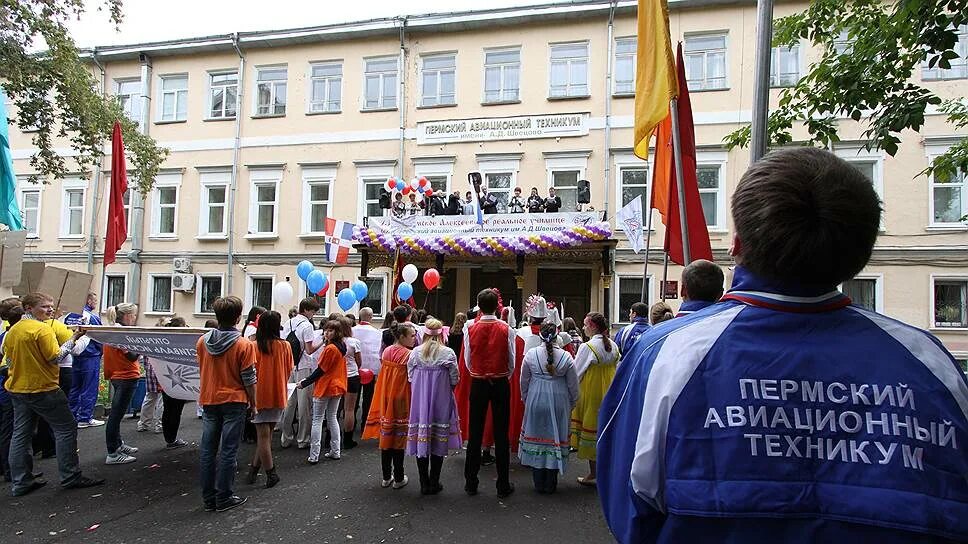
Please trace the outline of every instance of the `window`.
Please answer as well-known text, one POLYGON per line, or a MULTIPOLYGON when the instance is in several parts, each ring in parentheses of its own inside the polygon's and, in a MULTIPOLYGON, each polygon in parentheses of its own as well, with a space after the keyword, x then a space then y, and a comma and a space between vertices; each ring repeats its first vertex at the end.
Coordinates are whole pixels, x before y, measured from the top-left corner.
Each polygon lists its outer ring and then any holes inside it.
POLYGON ((172 303, 173 294, 172 287, 172 279, 171 275, 151 275, 149 302, 150 300, 149 308, 151 313, 172 313, 172 303))
POLYGON ((931 219, 933 224, 940 225, 963 225, 962 217, 968 214, 968 178, 964 171, 959 171, 953 176, 947 177, 933 176, 931 182, 931 219))
MULTIPOLYGON (((24 229, 26 230, 28 238, 40 238, 40 210, 41 194, 40 189, 20 190, 20 207, 24 229)), ((25 183, 23 179, 19 179, 18 184, 25 183)))
POLYGON ((575 170, 561 170, 552 172, 552 185, 556 191, 556 195, 561 198, 562 205, 559 211, 564 212, 571 212, 577 210, 577 185, 581 175, 579 171, 575 170))
POLYGON ((264 277, 250 277, 250 307, 257 306, 268 309, 272 309, 272 291, 274 280, 272 276, 264 277))
POLYGON ((578 43, 552 44, 550 48, 550 78, 549 97, 577 97, 588 96, 588 43, 583 41, 578 43))
POLYGON ((105 275, 104 286, 104 295, 101 297, 103 309, 106 309, 124 302, 126 297, 126 275, 115 275, 109 274, 105 275))
POLYGON ((382 316, 384 313, 384 301, 385 281, 385 277, 368 277, 363 280, 366 284, 368 288, 367 297, 360 301, 359 308, 368 307, 372 309, 374 316, 382 316))
POLYGON ((122 201, 125 220, 126 226, 126 230, 129 234, 128 235, 130 238, 132 213, 131 212, 131 203, 132 189, 127 189, 122 196, 122 201))
POLYGON ((235 118, 237 109, 238 75, 236 71, 231 72, 215 73, 209 74, 209 100, 210 106, 209 117, 213 119, 235 118))
MULTIPOLYGON (((641 276, 617 276, 618 283, 617 288, 617 308, 618 314, 614 321, 618 323, 628 323, 630 310, 632 305, 641 301, 641 295, 643 280, 641 276)), ((651 283, 652 277, 649 276, 646 286, 646 303, 650 305, 651 291, 651 283)))
POLYGON ((697 177, 700 197, 707 226, 714 227, 723 227, 723 213, 721 209, 722 195, 722 184, 721 175, 722 169, 720 165, 699 165, 697 171, 697 177))
POLYGON ((922 76, 924 80, 948 80, 968 78, 968 25, 961 25, 957 31, 957 41, 953 49, 958 54, 958 58, 950 59, 950 68, 945 69, 940 67, 936 64, 934 68, 929 68, 927 59, 925 62, 922 76))
POLYGON ((264 235, 276 235, 278 200, 278 186, 282 176, 281 170, 272 169, 264 170, 252 170, 251 177, 249 234, 264 235))
POLYGON ((339 112, 341 108, 342 63, 337 62, 310 64, 310 99, 309 112, 313 113, 324 112, 339 112))
POLYGON ((155 186, 153 190, 151 228, 151 235, 159 237, 172 237, 176 235, 177 221, 177 206, 179 187, 181 179, 181 174, 161 174, 156 177, 155 186))
POLYGON ((364 188, 364 217, 379 217, 384 215, 384 211, 379 204, 380 191, 386 184, 386 178, 364 178, 362 181, 364 188))
POLYGON ((200 182, 201 188, 199 228, 199 237, 220 238, 227 236, 226 218, 227 214, 226 210, 227 204, 228 188, 232 172, 226 171, 201 172, 200 182))
POLYGON ((773 47, 771 51, 770 84, 771 87, 786 87, 795 85, 799 81, 800 75, 800 52, 798 44, 791 47, 773 47))
POLYGON ((614 94, 634 94, 635 88, 636 58, 636 54, 637 44, 636 37, 629 37, 617 38, 615 42, 614 75, 614 94))
POLYGON ((256 95, 256 116, 268 116, 285 115, 287 98, 287 66, 265 67, 257 68, 256 95))
POLYGON ((140 123, 142 108, 142 98, 141 83, 140 79, 129 79, 125 80, 116 80, 116 95, 122 109, 125 114, 128 118, 136 123, 140 123))
POLYGON ((650 211, 649 208, 650 203, 648 167, 644 163, 642 166, 630 167, 623 167, 619 169, 621 197, 621 205, 624 206, 640 195, 641 197, 643 215, 641 219, 641 224, 643 229, 647 228, 646 214, 650 211))
POLYGON ((162 122, 179 121, 187 120, 188 91, 188 75, 176 75, 174 76, 164 76, 160 77, 161 83, 159 120, 162 122))
POLYGON ((934 313, 933 324, 935 328, 968 328, 968 306, 968 279, 958 278, 933 278, 934 313))
MULTIPOLYGON (((507 203, 510 199, 514 175, 512 172, 493 172, 484 174, 484 179, 488 192, 493 194, 497 197, 498 201, 497 209, 498 213, 508 213, 507 203)), ((527 194, 522 196, 527 199, 527 194)))
POLYGON ((210 314, 214 313, 213 305, 216 299, 222 296, 223 280, 222 276, 198 276, 199 286, 197 290, 197 313, 210 314))
POLYGON ((421 105, 425 106, 446 105, 456 105, 455 77, 456 57, 455 53, 422 57, 422 100, 421 105))
POLYGON ((396 108, 398 67, 398 57, 384 57, 380 58, 364 59, 364 102, 363 109, 367 110, 378 109, 391 109, 396 108))
MULTIPOLYGON (((303 298, 311 298, 316 300, 320 307, 320 308, 315 315, 320 316, 324 316, 328 315, 328 297, 324 295, 322 296, 311 292, 305 287, 306 285, 304 281, 300 280, 305 289, 305 294, 303 298)), ((329 294, 330 290, 327 290, 327 294, 329 294)), ((329 289, 333 288, 331 285, 329 289)))
POLYGON ((684 52, 688 86, 689 90, 721 90, 727 88, 726 65, 726 34, 685 35, 684 52))
POLYGON ((357 211, 358 223, 362 223, 368 217, 380 217, 385 214, 379 203, 381 190, 385 189, 388 178, 398 176, 395 172, 397 162, 393 160, 384 160, 380 161, 359 161, 355 163, 357 170, 357 184, 358 190, 357 197, 358 207, 357 211))
POLYGON ((959 357, 955 356, 955 361, 959 369, 964 373, 968 374, 968 357, 959 357))
POLYGON ((485 51, 485 74, 484 103, 518 101, 520 89, 520 48, 485 51))
POLYGON ((63 183, 61 229, 60 233, 61 237, 70 238, 79 238, 83 236, 84 205, 86 189, 86 184, 83 180, 75 179, 65 179, 63 183))
POLYGON ((425 177, 428 181, 434 192, 447 199, 447 193, 453 173, 456 157, 438 157, 416 158, 412 159, 414 167, 414 176, 418 178, 425 177))
POLYGON ((325 235, 325 221, 329 214, 331 202, 331 189, 335 176, 335 168, 303 168, 303 203, 302 233, 306 234, 325 235))
POLYGON ((879 296, 880 288, 878 278, 858 277, 843 282, 840 289, 842 293, 849 297, 852 301, 854 305, 873 311, 881 311, 881 297, 879 296))
POLYGON ((849 54, 852 52, 853 40, 846 31, 841 31, 833 41, 833 48, 836 54, 839 55, 849 54))

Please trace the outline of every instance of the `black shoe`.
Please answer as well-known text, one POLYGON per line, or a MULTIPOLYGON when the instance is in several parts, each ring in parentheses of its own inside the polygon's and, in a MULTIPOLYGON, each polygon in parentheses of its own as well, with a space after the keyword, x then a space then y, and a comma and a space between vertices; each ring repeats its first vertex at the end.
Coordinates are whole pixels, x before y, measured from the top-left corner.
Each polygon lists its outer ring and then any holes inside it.
POLYGON ((216 510, 216 504, 213 502, 205 502, 203 508, 205 512, 215 512, 216 510))
POLYGON ((11 492, 11 496, 18 497, 24 496, 34 491, 43 487, 47 484, 46 480, 33 480, 29 486, 23 489, 11 492))
POLYGON ((513 483, 509 483, 508 488, 503 490, 498 489, 497 496, 498 498, 503 499, 508 497, 515 492, 515 488, 513 483))
POLYGON ((254 484, 256 481, 260 470, 260 466, 251 466, 246 477, 245 482, 250 485, 254 484))
POLYGON ((56 452, 52 451, 43 451, 41 452, 40 453, 40 458, 43 459, 48 459, 52 458, 56 456, 56 452))
POLYGON ((496 460, 494 456, 488 451, 482 452, 481 461, 481 466, 489 466, 494 464, 496 460))
POLYGON ((427 494, 434 495, 435 495, 443 491, 443 486, 439 482, 431 485, 429 489, 429 493, 427 494))
POLYGON ((465 483, 464 491, 468 496, 473 496, 478 494, 478 482, 474 481, 474 482, 469 481, 465 483))
POLYGON ((276 472, 275 468, 266 471, 266 477, 265 488, 267 489, 272 487, 279 483, 280 479, 276 472))
POLYGON ((90 478, 85 476, 81 476, 72 482, 64 486, 65 489, 81 489, 103 485, 106 481, 102 478, 90 478))
POLYGON ((346 450, 355 448, 359 444, 353 440, 353 432, 344 432, 342 441, 341 446, 342 449, 346 450))
POLYGON ((231 496, 226 502, 222 504, 217 506, 216 511, 219 512, 224 512, 230 510, 243 504, 247 501, 247 497, 231 496))

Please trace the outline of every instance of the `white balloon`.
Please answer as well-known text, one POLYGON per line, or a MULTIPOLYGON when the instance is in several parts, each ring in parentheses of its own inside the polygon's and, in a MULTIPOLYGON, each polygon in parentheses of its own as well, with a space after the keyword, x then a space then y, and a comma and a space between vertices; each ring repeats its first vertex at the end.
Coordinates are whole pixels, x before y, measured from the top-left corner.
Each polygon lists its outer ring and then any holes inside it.
POLYGON ((273 287, 272 294, 274 303, 279 306, 285 306, 291 304, 294 294, 293 287, 286 281, 276 283, 273 287))
POLYGON ((419 186, 419 182, 418 178, 413 178, 410 182, 410 187, 415 191, 417 190, 419 186))
POLYGON ((412 264, 407 264, 402 271, 402 276, 405 282, 413 284, 417 280, 418 276, 418 270, 416 266, 412 264))

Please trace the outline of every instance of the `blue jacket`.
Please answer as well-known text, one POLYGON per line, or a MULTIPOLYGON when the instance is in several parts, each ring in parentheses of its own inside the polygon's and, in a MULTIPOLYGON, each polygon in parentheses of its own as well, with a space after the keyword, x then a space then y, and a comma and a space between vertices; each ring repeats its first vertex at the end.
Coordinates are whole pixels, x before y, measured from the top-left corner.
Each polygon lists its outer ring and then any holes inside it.
POLYGON ((687 301, 683 301, 675 317, 682 317, 696 312, 716 303, 702 300, 689 300, 687 301))
POLYGON ((838 291, 822 292, 772 285, 737 267, 733 287, 721 302, 646 332, 623 359, 599 412, 598 487, 607 523, 619 542, 672 543, 688 542, 743 543, 874 543, 950 542, 968 539, 968 382, 951 356, 931 334, 856 306, 838 291))
MULTIPOLYGON (((64 319, 65 324, 70 326, 83 325, 95 325, 99 326, 103 324, 93 308, 85 305, 83 314, 69 313, 64 319)), ((102 344, 91 340, 84 352, 83 352, 75 358, 100 358, 102 355, 102 344)))
POLYGON ((651 328, 647 317, 636 317, 631 323, 618 331, 615 336, 615 341, 619 348, 620 353, 624 354, 628 352, 640 336, 651 328))

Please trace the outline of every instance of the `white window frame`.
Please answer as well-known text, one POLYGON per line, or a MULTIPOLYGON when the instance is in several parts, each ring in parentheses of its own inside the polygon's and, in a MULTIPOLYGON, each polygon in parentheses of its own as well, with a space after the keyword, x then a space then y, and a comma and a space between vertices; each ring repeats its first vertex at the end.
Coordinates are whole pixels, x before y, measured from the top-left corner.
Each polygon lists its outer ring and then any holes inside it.
MULTIPOLYGON (((246 273, 246 281, 244 305, 245 308, 250 308, 255 306, 254 295, 254 280, 262 280, 269 279, 273 287, 276 283, 276 275, 272 274, 250 274, 246 273)), ((270 305, 265 309, 272 310, 276 304, 270 288, 270 305)), ((296 304, 298 306, 298 300, 296 304)))
POLYGON ((930 276, 928 301, 930 301, 928 312, 928 318, 929 330, 938 331, 968 331, 968 327, 957 327, 937 326, 935 320, 935 286, 937 281, 951 281, 968 283, 968 274, 932 274, 930 276))
POLYGON ((169 291, 169 311, 156 310, 153 306, 155 295, 155 282, 156 278, 166 278, 172 279, 175 274, 169 273, 148 273, 148 282, 147 299, 145 315, 166 316, 174 315, 174 291, 173 286, 169 291))
POLYGON ((165 123, 186 121, 188 116, 188 103, 189 75, 186 73, 176 73, 174 74, 166 74, 158 76, 157 81, 157 90, 158 102, 156 114, 156 123, 165 123), (185 81, 185 89, 170 90, 168 91, 164 90, 164 82, 167 80, 175 80, 182 79, 185 81), (171 118, 166 118, 164 110, 164 106, 165 96, 170 94, 174 95, 174 109, 171 118), (179 105, 182 100, 185 104, 185 112, 183 117, 179 117, 179 105))
POLYGON ((841 147, 835 146, 833 152, 839 157, 849 163, 872 163, 874 164, 872 185, 881 203, 882 209, 880 227, 881 232, 885 231, 885 224, 886 208, 884 196, 884 153, 873 150, 866 150, 863 146, 849 147, 841 147))
POLYGON ((482 61, 483 66, 482 77, 482 104, 497 104, 521 102, 521 97, 523 84, 521 71, 522 67, 522 48, 519 44, 518 46, 504 46, 484 49, 482 61), (489 67, 496 67, 501 68, 501 82, 500 91, 501 97, 494 100, 488 100, 486 86, 486 72, 489 67), (518 72, 518 88, 515 98, 504 98, 507 92, 505 86, 506 74, 505 76, 506 69, 517 68, 518 72), (504 52, 516 52, 519 60, 515 63, 499 63, 488 65, 487 60, 488 53, 501 53, 504 52))
POLYGON ((179 171, 172 173, 162 173, 156 176, 151 196, 152 206, 151 225, 150 238, 172 238, 177 239, 178 235, 178 226, 180 187, 182 179, 182 175, 179 171), (161 215, 162 207, 169 207, 173 208, 174 217, 173 232, 169 233, 163 233, 160 231, 161 225, 161 215), (173 188, 175 191, 175 201, 173 205, 161 204, 160 188, 168 189, 173 188))
POLYGON ((235 119, 238 114, 239 108, 239 75, 237 70, 231 69, 208 71, 207 105, 205 118, 209 120, 228 120, 235 119), (222 115, 213 115, 214 111, 213 107, 214 93, 215 89, 221 89, 223 93, 223 102, 221 110, 222 115), (212 81, 215 77, 233 75, 237 78, 235 85, 223 84, 216 84, 212 81), (232 87, 236 88, 234 114, 229 115, 229 102, 227 99, 227 90, 232 87))
POLYGON ((960 47, 959 57, 951 60, 952 67, 948 69, 942 69, 936 65, 934 68, 928 68, 928 59, 925 60, 922 69, 922 81, 944 81, 959 80, 968 78, 968 24, 957 28, 957 41, 954 49, 957 53, 960 47))
MULTIPOLYGON (((957 184, 935 184, 935 175, 930 175, 928 182, 928 214, 927 231, 968 231, 968 222, 935 222, 934 191, 936 187, 950 187, 957 184)), ((927 163, 931 165, 936 157, 947 152, 950 148, 949 138, 941 138, 940 141, 926 142, 925 146, 927 163)), ((968 172, 962 173, 961 194, 962 207, 961 216, 968 215, 968 172)))
POLYGON ((225 297, 225 275, 222 273, 198 273, 196 277, 194 312, 195 315, 214 316, 214 312, 207 312, 203 311, 201 306, 202 300, 202 285, 205 278, 220 278, 220 297, 225 297))
MULTIPOLYGON (((613 153, 614 175, 614 200, 618 205, 616 209, 622 209, 622 171, 626 169, 646 169, 647 175, 646 193, 642 203, 643 209, 646 213, 659 213, 650 209, 650 197, 652 189, 654 168, 654 153, 650 153, 647 161, 639 158, 631 152, 613 153)), ((646 214, 642 227, 643 231, 643 244, 649 222, 646 214)), ((623 230, 617 226, 614 234, 619 237, 627 239, 623 230)), ((653 215, 652 232, 654 232, 657 218, 653 215)))
MULTIPOLYGON (((622 280, 642 280, 641 270, 639 274, 631 273, 621 273, 617 272, 613 274, 612 291, 612 314, 620 314, 620 284, 622 280)), ((649 273, 646 277, 648 282, 647 291, 647 305, 651 306, 653 302, 658 301, 658 289, 656 280, 654 274, 649 273)), ((615 325, 626 325, 630 323, 628 319, 628 313, 624 315, 614 315, 610 317, 610 322, 615 325)))
POLYGON ((285 116, 288 110, 289 95, 288 84, 288 64, 275 64, 273 65, 262 65, 256 67, 253 85, 252 117, 281 117, 285 116), (259 111, 260 107, 259 100, 259 89, 260 85, 269 85, 270 89, 269 104, 268 105, 269 111, 263 113, 259 111), (286 73, 286 78, 281 80, 275 80, 259 81, 259 73, 264 70, 284 70, 286 73), (279 86, 284 86, 286 97, 283 107, 283 113, 274 113, 275 101, 279 91, 279 86))
POLYGON ((458 86, 457 77, 457 51, 450 51, 448 52, 438 52, 421 55, 420 88, 421 97, 419 107, 454 106, 457 104, 457 90, 458 86), (453 101, 444 103, 441 99, 442 83, 441 74, 452 71, 454 84, 453 93, 453 101), (433 73, 436 80, 436 93, 433 103, 425 103, 428 97, 423 94, 424 90, 424 78, 433 73), (440 68, 428 70, 425 64, 428 59, 439 59, 440 58, 449 57, 453 59, 453 68, 440 68))
POLYGON ((308 67, 306 75, 306 114, 339 113, 342 111, 343 95, 343 89, 342 85, 343 77, 343 59, 336 60, 311 62, 308 67), (330 104, 332 101, 330 94, 330 82, 333 80, 338 80, 340 95, 336 109, 330 109, 330 104), (313 69, 317 67, 325 67, 327 66, 336 66, 339 70, 339 76, 332 75, 313 77, 313 69), (324 97, 321 101, 315 100, 313 95, 314 85, 316 81, 321 81, 325 82, 325 86, 324 97), (321 104, 321 109, 315 109, 317 104, 321 104))
MULTIPOLYGON (((588 157, 590 156, 590 151, 579 151, 577 152, 545 152, 546 180, 546 197, 548 188, 554 187, 554 172, 569 171, 578 171, 578 175, 577 180, 581 180, 586 179, 588 157)), ((577 210, 564 209, 564 202, 563 207, 558 211, 563 212, 573 212, 577 210)), ((556 195, 560 189, 556 187, 556 195)))
MULTIPOLYGON (((696 55, 699 52, 685 52, 685 42, 691 38, 716 37, 722 36, 724 40, 723 54, 724 58, 724 82, 722 87, 709 87, 707 81, 705 56, 712 52, 719 51, 714 49, 700 51, 704 56, 704 72, 701 86, 689 89, 690 92, 708 91, 721 91, 730 89, 729 42, 729 32, 726 30, 716 30, 716 31, 688 33, 684 35, 684 60, 686 67, 690 66, 687 60, 690 55, 696 55)), ((689 79, 687 74, 687 81, 689 79)))
POLYGON ((127 302, 128 272, 110 272, 103 275, 101 294, 102 296, 98 297, 102 312, 107 310, 112 305, 108 299, 108 289, 109 279, 122 277, 124 280, 124 295, 121 302, 127 302))
MULTIPOLYGON (((320 309, 315 316, 325 316, 330 314, 330 299, 336 296, 334 292, 335 288, 332 283, 334 280, 332 275, 328 275, 331 283, 325 294, 322 298, 322 303, 320 309)), ((292 306, 298 306, 301 300, 309 295, 308 287, 306 282, 300 278, 297 277, 292 280, 295 282, 296 296, 292 306)))
MULTIPOLYGON (((727 204, 726 171, 726 167, 728 160, 728 153, 724 151, 697 151, 697 170, 703 166, 719 166, 719 186, 717 190, 717 208, 716 213, 717 223, 714 225, 707 225, 708 232, 713 233, 724 233, 728 232, 727 216, 728 210, 727 204)), ((709 189, 698 189, 701 194, 709 189)))
POLYGON ((614 55, 612 60, 613 74, 612 90, 613 96, 634 96, 635 92, 635 81, 637 69, 636 54, 635 47, 632 53, 618 53, 618 46, 619 42, 623 42, 630 41, 637 46, 637 36, 633 35, 631 36, 624 36, 615 38, 613 46, 614 55), (617 67, 620 58, 630 57, 631 61, 632 70, 631 77, 631 90, 626 91, 618 89, 617 67))
POLYGON ((770 69, 770 88, 783 88, 795 86, 798 81, 803 77, 804 71, 804 60, 803 49, 799 42, 792 46, 772 47, 770 52, 771 56, 770 69), (797 68, 796 79, 793 83, 785 84, 781 84, 779 71, 781 50, 788 53, 793 52, 796 56, 796 62, 797 68))
POLYGON ((41 238, 41 228, 43 224, 42 218, 43 202, 43 184, 30 184, 27 180, 29 176, 17 176, 17 199, 22 216, 22 220, 25 230, 27 229, 26 214, 27 209, 25 199, 27 193, 37 193, 37 221, 36 228, 34 232, 27 231, 27 238, 36 240, 41 238))
POLYGON ((400 96, 399 88, 401 73, 401 69, 398 56, 394 55, 381 55, 383 56, 365 57, 362 60, 362 69, 363 75, 361 93, 361 111, 370 111, 395 110, 399 108, 400 96), (394 62, 395 68, 392 74, 396 80, 394 87, 393 106, 388 106, 385 102, 385 98, 383 94, 384 80, 387 76, 391 75, 391 71, 383 71, 367 72, 367 64, 370 62, 383 62, 391 60, 394 62), (378 104, 372 108, 367 106, 366 86, 367 79, 373 76, 379 77, 379 91, 378 104))
POLYGON ((198 239, 206 240, 217 240, 226 239, 228 235, 228 219, 229 213, 228 200, 231 182, 231 171, 227 170, 214 170, 200 172, 199 220, 198 239), (225 188, 225 201, 223 205, 223 223, 221 232, 209 232, 209 190, 215 187, 225 188))
POLYGON ((412 161, 415 177, 419 178, 423 176, 428 177, 446 177, 444 192, 441 196, 446 200, 447 196, 452 191, 453 173, 456 161, 456 157, 428 157, 424 158, 414 157, 412 161))
MULTIPOLYGON (((372 273, 366 276, 366 279, 371 280, 380 280, 382 284, 380 291, 381 297, 381 311, 374 310, 374 321, 378 316, 382 318, 385 313, 389 311, 388 302, 389 295, 388 288, 389 282, 386 274, 372 273)), ((358 307, 362 309, 362 303, 358 301, 358 307)), ((368 289, 369 293, 373 291, 368 289)))
MULTIPOLYGON (((395 161, 383 161, 373 164, 357 164, 357 184, 358 188, 357 203, 357 223, 362 224, 365 217, 367 204, 365 186, 365 180, 378 178, 382 179, 383 187, 386 188, 386 180, 392 177, 396 177, 395 167, 397 166, 395 161)), ((388 210, 382 210, 385 214, 388 210)))
POLYGON ((247 238, 278 238, 279 226, 280 191, 283 174, 283 169, 275 167, 271 168, 250 168, 249 218, 247 238), (270 203, 258 201, 258 187, 263 186, 270 186, 274 186, 274 199, 271 203, 273 207, 273 223, 271 231, 259 231, 258 218, 259 207, 270 203))
POLYGON ((549 43, 548 52, 548 70, 549 74, 548 85, 548 99, 579 98, 590 96, 589 72, 590 68, 590 45, 588 40, 567 42, 549 43), (567 72, 564 94, 554 94, 552 90, 553 83, 552 74, 554 64, 564 64, 567 72), (555 48, 574 47, 577 46, 584 46, 585 50, 585 57, 569 57, 558 59, 553 58, 555 48), (582 61, 585 63, 585 82, 571 81, 572 71, 572 64, 582 61), (584 87, 585 93, 580 93, 574 90, 576 88, 584 87))
MULTIPOLYGON (((522 154, 512 154, 508 155, 497 154, 493 155, 478 155, 477 160, 477 166, 482 178, 482 182, 486 184, 487 175, 510 173, 511 177, 510 187, 508 189, 506 201, 510 201, 514 188, 518 186, 518 179, 522 154)), ((530 187, 522 187, 522 193, 525 200, 530 194, 530 187)), ((466 189, 462 191, 462 203, 464 193, 470 190, 470 186, 466 186, 466 189)), ((487 190, 491 191, 490 186, 487 190)))
POLYGON ((86 201, 88 185, 87 181, 79 177, 70 177, 64 179, 61 184, 61 209, 60 232, 59 237, 63 239, 83 239, 85 235, 85 227, 84 229, 87 205, 86 201), (81 204, 80 209, 81 213, 80 228, 80 232, 75 234, 69 232, 69 220, 71 208, 68 205, 68 192, 81 191, 81 204))
POLYGON ((140 125, 142 111, 143 89, 141 89, 141 79, 136 77, 134 78, 119 78, 114 80, 115 90, 115 95, 124 112, 129 119, 137 125, 140 125), (131 83, 138 83, 138 89, 137 94, 122 94, 122 86, 131 83), (128 97, 131 107, 124 108, 123 97, 128 97))
MULTIPOLYGON (((884 314, 884 275, 881 273, 865 273, 863 272, 856 275, 852 280, 874 280, 875 284, 874 291, 875 299, 875 306, 874 311, 880 314, 884 314)), ((838 286, 838 290, 842 290, 843 283, 838 286)))
POLYGON ((337 166, 318 166, 314 167, 302 167, 302 213, 301 236, 324 237, 326 231, 312 231, 312 206, 314 202, 311 199, 313 185, 325 184, 328 188, 328 197, 325 201, 327 216, 332 216, 333 211, 333 201, 337 166))

